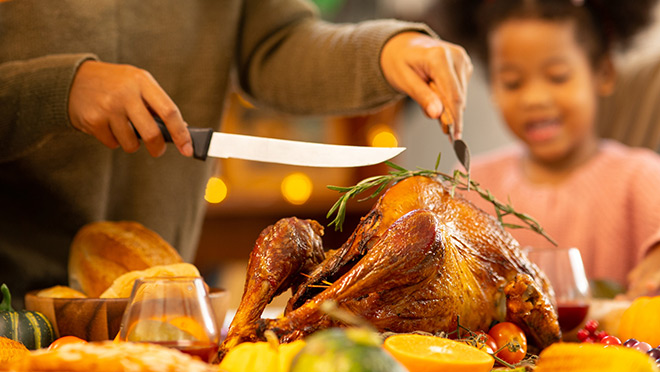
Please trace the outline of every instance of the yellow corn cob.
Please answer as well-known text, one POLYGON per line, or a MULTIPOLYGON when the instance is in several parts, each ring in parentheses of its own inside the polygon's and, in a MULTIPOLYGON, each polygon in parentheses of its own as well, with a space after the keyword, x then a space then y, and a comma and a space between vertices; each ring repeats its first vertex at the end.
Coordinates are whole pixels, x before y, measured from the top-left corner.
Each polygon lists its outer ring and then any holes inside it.
POLYGON ((20 358, 28 354, 29 354, 29 350, 21 343, 17 341, 12 340, 8 338, 0 336, 0 365, 20 358))
POLYGON ((540 355, 534 372, 559 372, 569 371, 592 372, 659 372, 655 362, 646 354, 637 350, 621 346, 606 346, 601 344, 579 343, 564 343, 560 342, 552 345, 543 351, 540 355))

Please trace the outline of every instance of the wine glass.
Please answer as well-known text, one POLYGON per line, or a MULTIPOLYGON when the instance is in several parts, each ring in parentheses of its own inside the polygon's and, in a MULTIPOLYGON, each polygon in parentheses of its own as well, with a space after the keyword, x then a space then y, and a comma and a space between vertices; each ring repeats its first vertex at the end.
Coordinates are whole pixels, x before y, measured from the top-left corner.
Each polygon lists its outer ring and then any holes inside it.
POLYGON ((174 348, 207 362, 212 362, 217 354, 219 343, 219 332, 212 309, 206 287, 201 277, 153 277, 136 280, 126 309, 123 316, 118 340, 134 342, 148 342, 174 348))
POLYGON ((558 317, 560 327, 563 333, 567 333, 575 329, 583 322, 587 315, 589 309, 590 295, 590 289, 580 252, 577 248, 536 249, 528 247, 526 251, 529 258, 533 262, 545 273, 553 288, 556 296, 558 317))

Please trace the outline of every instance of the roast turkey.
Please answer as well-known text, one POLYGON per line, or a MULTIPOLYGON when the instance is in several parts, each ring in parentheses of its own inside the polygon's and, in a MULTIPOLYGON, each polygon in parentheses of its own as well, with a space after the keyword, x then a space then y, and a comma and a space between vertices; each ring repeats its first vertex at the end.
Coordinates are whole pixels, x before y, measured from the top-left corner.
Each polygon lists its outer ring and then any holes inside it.
POLYGON ((457 322, 471 330, 487 330, 493 321, 510 321, 520 326, 528 336, 530 342, 541 349, 560 339, 561 335, 554 306, 554 294, 546 277, 524 254, 517 243, 495 218, 480 210, 435 178, 418 176, 404 179, 386 190, 349 238, 339 249, 324 252, 322 241, 323 228, 318 222, 291 217, 280 220, 263 231, 256 242, 250 257, 243 297, 221 348, 221 354, 241 342, 263 340, 265 330, 272 330, 282 342, 289 342, 303 337, 317 330, 340 325, 319 308, 324 301, 333 300, 341 308, 358 315, 382 332, 405 332, 422 331, 436 333, 456 330, 457 322), (262 319, 261 314, 271 299, 289 289, 293 291, 283 316, 276 319, 262 319))

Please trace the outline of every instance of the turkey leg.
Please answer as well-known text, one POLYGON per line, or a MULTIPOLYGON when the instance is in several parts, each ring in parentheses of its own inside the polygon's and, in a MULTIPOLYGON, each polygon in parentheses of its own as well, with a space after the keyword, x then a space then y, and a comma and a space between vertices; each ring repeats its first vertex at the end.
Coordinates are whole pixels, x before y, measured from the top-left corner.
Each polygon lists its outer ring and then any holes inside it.
POLYGON ((263 230, 256 242, 249 259, 244 292, 239 306, 228 331, 228 335, 223 344, 228 349, 242 342, 249 341, 256 341, 255 326, 268 303, 276 296, 290 288, 298 285, 303 279, 299 273, 309 272, 324 259, 321 237, 324 228, 314 220, 302 220, 292 217, 283 219, 263 230))

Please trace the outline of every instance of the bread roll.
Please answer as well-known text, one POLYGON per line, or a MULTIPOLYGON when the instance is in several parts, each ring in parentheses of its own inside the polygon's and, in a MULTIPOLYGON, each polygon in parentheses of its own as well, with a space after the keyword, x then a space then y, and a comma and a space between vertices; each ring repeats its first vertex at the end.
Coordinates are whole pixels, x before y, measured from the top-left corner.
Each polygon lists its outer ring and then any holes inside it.
POLYGON ((218 368, 194 358, 175 349, 148 343, 135 343, 106 341, 100 342, 67 344, 53 350, 42 349, 34 351, 23 357, 8 363, 0 365, 0 371, 27 372, 61 372, 65 371, 70 372, 160 372, 164 371, 175 372, 218 372, 218 368))
POLYGON ((190 276, 200 277, 200 274, 198 270, 194 265, 187 263, 179 263, 177 264, 157 266, 148 269, 129 272, 117 278, 109 288, 100 295, 101 298, 125 298, 130 297, 135 280, 140 278, 159 277, 190 276))
POLYGON ((87 296, 81 292, 69 287, 65 286, 58 285, 52 287, 40 290, 37 294, 38 297, 63 298, 87 298, 87 296))
POLYGON ((136 270, 143 270, 153 266, 174 264, 184 262, 177 251, 156 233, 136 222, 121 221, 117 222, 102 221, 91 223, 82 227, 75 236, 71 246, 69 261, 69 285, 73 288, 81 291, 89 297, 98 297, 111 285, 116 278, 128 272, 136 270))

